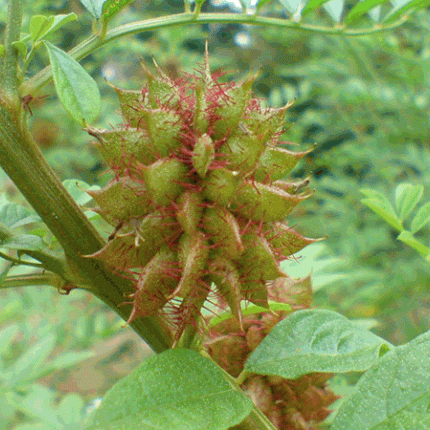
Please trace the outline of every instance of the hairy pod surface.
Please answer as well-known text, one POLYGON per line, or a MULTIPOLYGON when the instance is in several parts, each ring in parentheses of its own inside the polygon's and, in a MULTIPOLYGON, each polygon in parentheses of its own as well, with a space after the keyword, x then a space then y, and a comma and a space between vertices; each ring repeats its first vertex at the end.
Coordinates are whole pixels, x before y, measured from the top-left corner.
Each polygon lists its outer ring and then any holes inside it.
POLYGON ((173 315, 177 340, 187 325, 195 324, 205 300, 214 292, 219 302, 229 306, 239 325, 243 329, 242 302, 247 301, 268 308, 269 284, 286 277, 278 263, 315 240, 302 236, 284 224, 285 218, 297 204, 311 195, 309 191, 295 192, 305 187, 281 181, 309 151, 293 152, 279 146, 287 106, 277 109, 265 107, 260 99, 252 97, 251 88, 256 76, 250 76, 241 83, 219 81, 220 73, 210 73, 207 51, 204 62, 197 73, 174 80, 166 76, 156 64, 157 75, 146 71, 147 83, 139 92, 114 88, 119 98, 124 124, 115 130, 100 130, 90 127, 86 130, 97 139, 97 147, 116 177, 103 190, 89 192, 98 205, 97 212, 116 228, 104 248, 88 257, 96 258, 133 279, 136 291, 131 296, 133 308, 129 320, 159 312, 173 315))

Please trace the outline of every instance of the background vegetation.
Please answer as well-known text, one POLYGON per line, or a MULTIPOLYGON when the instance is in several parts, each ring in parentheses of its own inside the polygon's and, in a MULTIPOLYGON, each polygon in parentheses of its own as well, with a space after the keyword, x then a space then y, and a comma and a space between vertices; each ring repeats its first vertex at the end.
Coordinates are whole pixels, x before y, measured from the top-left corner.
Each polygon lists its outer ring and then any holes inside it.
MULTIPOLYGON (((424 185, 423 202, 430 200, 429 112, 430 96, 430 39, 428 11, 421 11, 400 27, 388 32, 353 38, 240 25, 215 24, 163 29, 127 37, 108 47, 101 48, 82 62, 101 88, 103 110, 96 126, 107 128, 120 122, 116 97, 105 80, 122 87, 138 89, 143 79, 140 61, 150 68, 152 55, 174 77, 180 70, 191 71, 202 58, 205 38, 209 43, 212 69, 232 70, 229 78, 240 78, 250 70, 261 69, 254 87, 256 95, 267 98, 274 107, 296 100, 286 115, 291 126, 284 138, 307 150, 316 142, 316 148, 294 172, 299 177, 311 175, 316 194, 297 209, 293 217, 296 228, 306 236, 328 236, 326 241, 307 247, 296 260, 288 263, 290 276, 305 276, 312 270, 315 306, 333 309, 351 318, 361 319, 379 335, 396 345, 402 344, 429 329, 430 296, 428 289, 430 265, 420 254, 397 239, 398 232, 361 202, 363 187, 380 191, 393 201, 394 189, 401 182, 424 185)), ((83 420, 86 412, 115 381, 128 373, 148 352, 130 328, 121 329, 123 322, 89 294, 77 291, 65 298, 46 288, 0 290, 0 366, 2 383, 0 393, 0 429, 71 429, 83 420), (25 388, 25 401, 18 401, 14 394, 25 388), (100 381, 99 386, 85 384, 89 378, 100 381), (11 341, 16 332, 20 333, 19 341, 11 341), (89 358, 96 351, 97 359, 89 358)), ((108 180, 103 163, 87 136, 54 98, 54 90, 48 86, 43 90, 49 101, 40 97, 30 107, 36 114, 30 119, 32 132, 61 179, 78 178, 90 184, 104 185, 108 180)), ((80 18, 55 33, 53 42, 65 50, 75 45, 92 25, 91 18, 78 0, 26 2, 25 18, 45 11, 53 14, 75 12, 80 18)), ((177 12, 184 7, 181 1, 137 0, 114 19, 119 23, 177 12)), ((1 173, 0 191, 6 191, 10 201, 26 204, 5 174, 1 173)), ((206 2, 202 8, 221 10, 237 7, 230 3, 206 2)), ((338 378, 332 383, 339 392, 347 391, 347 385, 353 378, 338 378)), ((38 50, 32 67, 39 68, 47 64, 45 53, 38 50)), ((428 246, 429 229, 427 224, 416 236, 428 246)), ((5 22, 6 0, 0 0, 0 31, 5 22)), ((314 23, 326 23, 328 14, 321 12, 310 17, 314 23)), ((270 3, 267 13, 274 13, 282 8, 282 0, 270 3)), ((17 275, 25 268, 11 269, 17 275)))

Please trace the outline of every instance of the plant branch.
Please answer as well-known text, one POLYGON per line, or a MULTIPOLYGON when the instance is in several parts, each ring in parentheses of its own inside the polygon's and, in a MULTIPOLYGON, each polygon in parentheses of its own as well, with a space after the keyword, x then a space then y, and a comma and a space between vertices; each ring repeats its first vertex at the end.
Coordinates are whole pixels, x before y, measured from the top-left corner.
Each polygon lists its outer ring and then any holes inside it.
MULTIPOLYGON (((332 27, 332 28, 300 23, 285 19, 229 13, 201 13, 197 16, 193 13, 181 13, 127 24, 114 28, 106 33, 104 38, 100 39, 98 35, 93 35, 68 52, 71 56, 77 60, 81 60, 97 49, 123 36, 129 35, 171 26, 180 26, 196 24, 198 25, 208 23, 231 23, 277 27, 284 30, 291 29, 298 31, 316 32, 330 35, 359 36, 364 36, 388 30, 397 27, 403 23, 405 19, 403 18, 385 27, 376 25, 369 29, 345 29, 341 27, 332 27)), ((21 94, 34 94, 50 81, 52 77, 52 71, 50 66, 48 66, 21 85, 21 94)))
POLYGON ((8 10, 7 23, 5 33, 5 54, 3 62, 2 81, 2 86, 4 91, 10 100, 17 106, 19 102, 17 73, 18 67, 18 52, 13 45, 13 43, 19 40, 20 36, 22 16, 22 0, 10 0, 8 3, 8 10))
MULTIPOLYGON (((63 248, 66 255, 68 271, 66 281, 86 289, 98 297, 125 319, 130 315, 130 306, 121 306, 124 301, 124 295, 135 291, 130 281, 107 270, 101 262, 83 256, 96 252, 104 245, 104 241, 62 185, 43 157, 30 135, 25 124, 20 121, 20 112, 15 112, 5 101, 0 92, 0 165, 55 236, 63 248)), ((158 353, 170 348, 172 341, 170 333, 160 317, 138 318, 130 324, 143 339, 158 353)))

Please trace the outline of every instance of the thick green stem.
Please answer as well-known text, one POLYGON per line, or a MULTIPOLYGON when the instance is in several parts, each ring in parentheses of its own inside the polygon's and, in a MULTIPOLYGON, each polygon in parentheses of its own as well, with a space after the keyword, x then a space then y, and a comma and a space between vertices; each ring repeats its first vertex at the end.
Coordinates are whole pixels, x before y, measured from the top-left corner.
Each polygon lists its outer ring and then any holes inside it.
MULTIPOLYGON (((201 13, 197 16, 193 13, 178 14, 140 21, 117 27, 107 32, 104 38, 100 39, 98 35, 93 35, 68 52, 71 56, 78 60, 87 56, 95 50, 123 36, 173 26, 187 26, 195 24, 216 23, 230 23, 277 27, 284 30, 291 29, 295 31, 301 31, 316 32, 330 35, 361 36, 368 35, 394 28, 400 25, 404 22, 403 18, 388 26, 383 27, 376 25, 369 29, 346 29, 339 27, 330 28, 294 22, 290 20, 275 18, 241 14, 219 13, 201 13)), ((50 66, 48 66, 33 77, 21 85, 21 94, 34 94, 50 81, 52 77, 52 71, 50 66)))
POLYGON ((10 0, 8 6, 8 15, 5 33, 5 54, 3 62, 2 79, 2 83, 1 84, 9 100, 16 106, 17 106, 19 102, 17 72, 18 66, 18 52, 13 45, 14 42, 19 40, 20 36, 22 16, 22 0, 10 0))
MULTIPOLYGON (((90 223, 83 213, 64 188, 41 154, 20 118, 20 113, 11 109, 0 93, 0 165, 53 233, 65 251, 69 271, 67 280, 90 291, 113 309, 126 320, 129 316, 130 306, 120 306, 125 301, 124 295, 134 291, 130 281, 108 271, 101 263, 82 256, 94 253, 104 245, 104 241, 90 223)), ((136 319, 131 325, 146 342, 158 353, 170 348, 172 340, 161 318, 148 318, 136 319)))

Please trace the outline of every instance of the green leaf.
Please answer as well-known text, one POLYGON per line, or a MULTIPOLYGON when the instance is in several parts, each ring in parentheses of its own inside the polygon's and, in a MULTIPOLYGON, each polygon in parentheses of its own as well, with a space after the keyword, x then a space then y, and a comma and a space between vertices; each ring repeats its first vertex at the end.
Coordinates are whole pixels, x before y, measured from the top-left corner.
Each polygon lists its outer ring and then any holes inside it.
POLYGON ((9 386, 17 386, 28 381, 31 381, 36 375, 41 365, 46 359, 55 347, 56 339, 54 335, 49 335, 37 342, 25 351, 23 355, 18 358, 13 364, 8 374, 8 378, 9 386))
POLYGON ((4 45, 0 44, 0 57, 4 57, 5 53, 5 49, 4 45))
POLYGON ((92 122, 98 115, 100 111, 100 94, 96 83, 80 64, 66 53, 60 49, 45 40, 44 43, 48 51, 53 73, 55 87, 59 98, 65 108, 75 120, 84 126, 88 123, 92 122))
POLYGON ((31 37, 33 41, 39 40, 54 32, 63 26, 72 21, 78 20, 75 13, 70 13, 68 14, 62 14, 54 16, 35 15, 31 18, 30 25, 30 31, 31 37))
POLYGON ((421 199, 423 195, 424 187, 421 185, 415 185, 404 183, 397 186, 395 192, 395 199, 397 210, 400 215, 400 220, 405 220, 421 199))
POLYGON ((104 2, 105 4, 107 0, 79 0, 94 18, 99 19, 102 15, 104 2))
POLYGON ((411 233, 415 233, 418 231, 425 225, 430 221, 430 202, 426 202, 420 209, 419 208, 413 219, 411 223, 411 233))
POLYGON ((332 372, 337 373, 367 370, 380 356, 392 347, 389 343, 337 313, 326 310, 300 310, 293 313, 277 324, 269 334, 251 354, 245 366, 245 370, 264 375, 277 375, 289 379, 294 379, 306 374, 314 372, 332 372))
POLYGON ((323 4, 324 8, 335 22, 339 23, 340 21, 344 6, 344 0, 330 0, 330 1, 323 4))
POLYGON ((325 3, 326 3, 331 0, 309 0, 309 1, 305 6, 302 11, 301 15, 304 16, 309 13, 313 11, 325 3))
POLYGON ((20 40, 12 43, 12 44, 18 51, 21 55, 22 57, 26 57, 28 49, 26 44, 24 41, 20 40))
POLYGON ((36 15, 31 17, 30 24, 30 34, 33 41, 36 41, 50 29, 54 21, 54 16, 36 15))
POLYGON ((11 237, 3 241, 0 241, 0 245, 2 248, 18 250, 24 251, 25 250, 29 251, 33 250, 40 250, 44 248, 44 243, 41 237, 36 235, 26 234, 19 234, 11 237))
MULTIPOLYGON (((250 305, 243 303, 242 306, 242 314, 243 316, 256 314, 267 313, 269 309, 256 305, 250 305)), ((209 323, 209 327, 213 327, 222 322, 229 319, 234 317, 232 312, 228 311, 221 314, 211 319, 209 323)), ((268 300, 268 303, 272 311, 282 311, 286 312, 291 311, 291 307, 289 304, 276 302, 268 300)))
POLYGON ((371 9, 380 4, 388 2, 390 0, 362 0, 355 5, 348 14, 344 20, 344 24, 351 24, 358 21, 361 17, 371 9))
POLYGON ((291 13, 293 13, 297 11, 301 3, 301 0, 279 0, 280 3, 291 13))
POLYGON ((102 19, 104 22, 108 22, 111 18, 133 1, 134 0, 109 0, 105 2, 104 1, 102 19))
POLYGON ((383 201, 374 199, 362 199, 361 202, 367 206, 380 216, 397 230, 402 231, 403 229, 401 221, 397 217, 391 205, 387 201, 383 201))
POLYGON ((424 9, 430 5, 430 0, 413 0, 405 3, 397 1, 393 3, 397 3, 395 8, 386 15, 382 21, 382 23, 387 24, 397 20, 408 15, 406 12, 412 12, 417 9, 424 9))
POLYGON ((9 325, 9 326, 2 328, 0 332, 0 356, 2 356, 9 352, 9 349, 12 343, 12 341, 15 335, 18 331, 18 326, 16 325, 9 325))
POLYGON ((413 235, 410 231, 403 231, 398 235, 397 239, 405 243, 419 252, 424 256, 426 256, 430 254, 430 248, 418 241, 413 235))
POLYGON ((33 211, 18 204, 14 203, 7 203, 0 208, 0 223, 4 224, 11 228, 15 228, 26 225, 30 223, 38 222, 42 219, 33 211))
POLYGON ((430 429, 430 414, 428 409, 430 402, 430 333, 426 332, 405 345, 394 348, 382 357, 365 373, 356 386, 352 395, 344 401, 333 421, 331 430, 422 430, 430 429))
POLYGON ((214 363, 191 350, 173 349, 147 359, 134 371, 115 385, 106 395, 94 415, 93 424, 88 430, 153 430, 157 429, 192 430, 224 430, 241 422, 251 411, 252 403, 247 396, 238 389, 234 389, 226 380, 222 372, 214 363))
POLYGON ((91 186, 85 182, 80 180, 74 179, 71 179, 63 181, 63 185, 78 205, 84 205, 92 200, 92 197, 85 191, 90 190, 98 190, 101 188, 98 186, 91 186))

